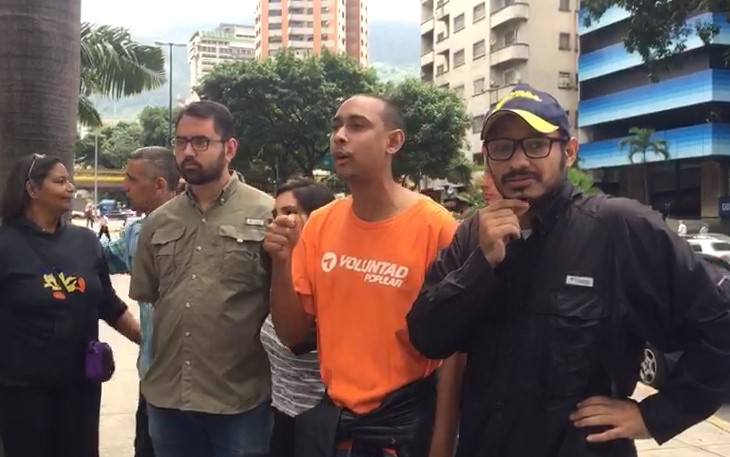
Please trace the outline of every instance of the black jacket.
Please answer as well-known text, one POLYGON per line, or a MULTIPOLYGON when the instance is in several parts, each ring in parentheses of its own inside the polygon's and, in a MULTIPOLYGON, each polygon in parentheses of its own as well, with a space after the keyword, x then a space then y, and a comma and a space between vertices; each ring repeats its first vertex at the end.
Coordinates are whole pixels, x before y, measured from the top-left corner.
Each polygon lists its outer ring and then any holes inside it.
POLYGON ((87 343, 98 338, 98 320, 103 319, 112 324, 125 312, 126 306, 115 293, 111 285, 108 269, 99 241, 89 229, 64 224, 52 234, 45 233, 28 221, 5 221, 0 230, 0 327, 0 385, 46 385, 80 381, 84 379, 85 350, 87 343))
POLYGON ((428 272, 422 290, 407 319, 412 344, 430 358, 445 358, 458 351, 469 355, 463 385, 459 457, 529 457, 636 456, 633 444, 626 440, 591 446, 585 442, 587 431, 574 428, 568 417, 578 402, 592 395, 628 396, 635 387, 643 345, 647 340, 663 351, 685 351, 662 391, 640 403, 640 411, 654 440, 663 443, 718 409, 730 378, 730 282, 694 255, 687 243, 671 232, 658 214, 632 200, 586 195, 568 184, 536 208, 532 236, 508 243, 506 259, 493 270, 478 247, 478 220, 476 216, 462 223, 449 247, 442 251, 428 272))

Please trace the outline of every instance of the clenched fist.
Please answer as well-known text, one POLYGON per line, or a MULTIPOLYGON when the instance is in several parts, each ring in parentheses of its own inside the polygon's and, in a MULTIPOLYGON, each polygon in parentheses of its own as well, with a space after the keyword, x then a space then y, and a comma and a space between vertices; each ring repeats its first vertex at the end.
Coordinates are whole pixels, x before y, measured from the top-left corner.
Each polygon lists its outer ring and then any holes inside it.
POLYGON ((291 255, 292 250, 298 241, 303 223, 301 218, 297 215, 291 214, 277 216, 269 225, 266 232, 263 245, 265 250, 270 254, 273 260, 284 262, 288 261, 291 255))
POLYGON ((524 215, 529 208, 529 204, 521 200, 511 199, 504 199, 491 204, 479 212, 479 245, 490 266, 495 267, 504 260, 506 253, 506 246, 511 238, 518 239, 522 235, 518 217, 524 215))

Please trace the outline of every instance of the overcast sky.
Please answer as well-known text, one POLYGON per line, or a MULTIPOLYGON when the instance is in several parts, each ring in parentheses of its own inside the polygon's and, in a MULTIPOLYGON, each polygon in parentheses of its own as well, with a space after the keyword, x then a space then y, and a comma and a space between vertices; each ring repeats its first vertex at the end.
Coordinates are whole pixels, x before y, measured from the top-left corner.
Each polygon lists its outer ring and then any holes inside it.
MULTIPOLYGON (((119 25, 130 28, 133 33, 152 37, 171 29, 180 29, 189 26, 195 29, 195 25, 223 22, 251 22, 255 9, 256 0, 127 0, 121 1, 99 0, 82 0, 82 20, 99 24, 119 25)), ((371 20, 393 20, 418 22, 420 18, 420 0, 369 0, 368 8, 371 20)))

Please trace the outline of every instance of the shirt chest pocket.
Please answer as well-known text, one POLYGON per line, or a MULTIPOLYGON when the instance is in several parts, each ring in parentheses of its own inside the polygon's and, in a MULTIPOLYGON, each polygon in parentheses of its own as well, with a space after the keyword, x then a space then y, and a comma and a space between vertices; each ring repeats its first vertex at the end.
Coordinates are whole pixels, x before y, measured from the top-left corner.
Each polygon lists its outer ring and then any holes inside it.
POLYGON ((599 360, 608 314, 608 300, 593 288, 567 285, 552 293, 534 309, 536 320, 536 330, 538 334, 539 360, 546 365, 541 373, 545 382, 546 393, 550 396, 562 396, 581 391, 590 378, 594 367, 599 360))
POLYGON ((218 232, 221 243, 221 260, 220 264, 222 269, 220 273, 222 281, 235 285, 240 290, 254 290, 268 284, 268 271, 266 267, 266 260, 263 255, 263 249, 262 244, 265 233, 264 228, 242 227, 230 225, 221 225, 218 232))
POLYGON ((156 269, 158 274, 161 292, 175 279, 176 267, 176 261, 179 261, 180 249, 180 242, 185 232, 185 227, 174 228, 158 230, 152 235, 151 242, 154 252, 156 269))

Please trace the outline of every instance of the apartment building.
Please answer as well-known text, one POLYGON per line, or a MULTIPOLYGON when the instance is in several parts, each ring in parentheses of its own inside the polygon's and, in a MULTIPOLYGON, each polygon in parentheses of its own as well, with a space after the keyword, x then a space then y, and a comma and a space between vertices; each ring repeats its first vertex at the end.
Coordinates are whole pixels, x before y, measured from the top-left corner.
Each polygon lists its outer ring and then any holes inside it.
POLYGON ((699 218, 722 219, 726 228, 730 226, 730 72, 725 63, 725 57, 730 47, 730 28, 725 13, 696 12, 688 22, 713 23, 718 29, 718 34, 708 46, 695 34, 689 36, 683 53, 672 60, 681 64, 659 74, 659 82, 652 82, 648 77, 648 70, 639 55, 627 53, 622 41, 629 28, 631 17, 627 11, 615 7, 608 10, 600 20, 587 27, 579 20, 579 29, 582 54, 579 61, 580 100, 579 114, 582 166, 591 170, 598 185, 607 192, 644 201, 674 218, 693 219, 699 218), (633 127, 655 130, 652 140, 665 140, 668 158, 648 152, 645 164, 641 153, 630 160, 628 147, 620 147, 621 140, 631 136, 629 130, 633 127))
POLYGON ((578 57, 577 41, 576 0, 421 0, 421 78, 442 87, 451 88, 463 98, 473 118, 473 125, 469 133, 470 149, 464 153, 477 163, 484 163, 479 136, 486 112, 518 83, 528 83, 537 89, 552 93, 568 111, 571 125, 575 129, 577 94, 576 70, 578 57))
POLYGON ((284 49, 288 49, 300 55, 320 54, 324 49, 337 53, 345 53, 363 64, 368 62, 368 21, 367 0, 258 0, 256 10, 256 57, 263 58, 272 56, 284 49))
POLYGON ((190 68, 190 80, 191 88, 197 86, 205 74, 209 73, 217 64, 238 60, 254 59, 255 55, 255 27, 249 25, 227 24, 221 24, 213 31, 197 31, 191 37, 188 43, 188 61, 190 68))

